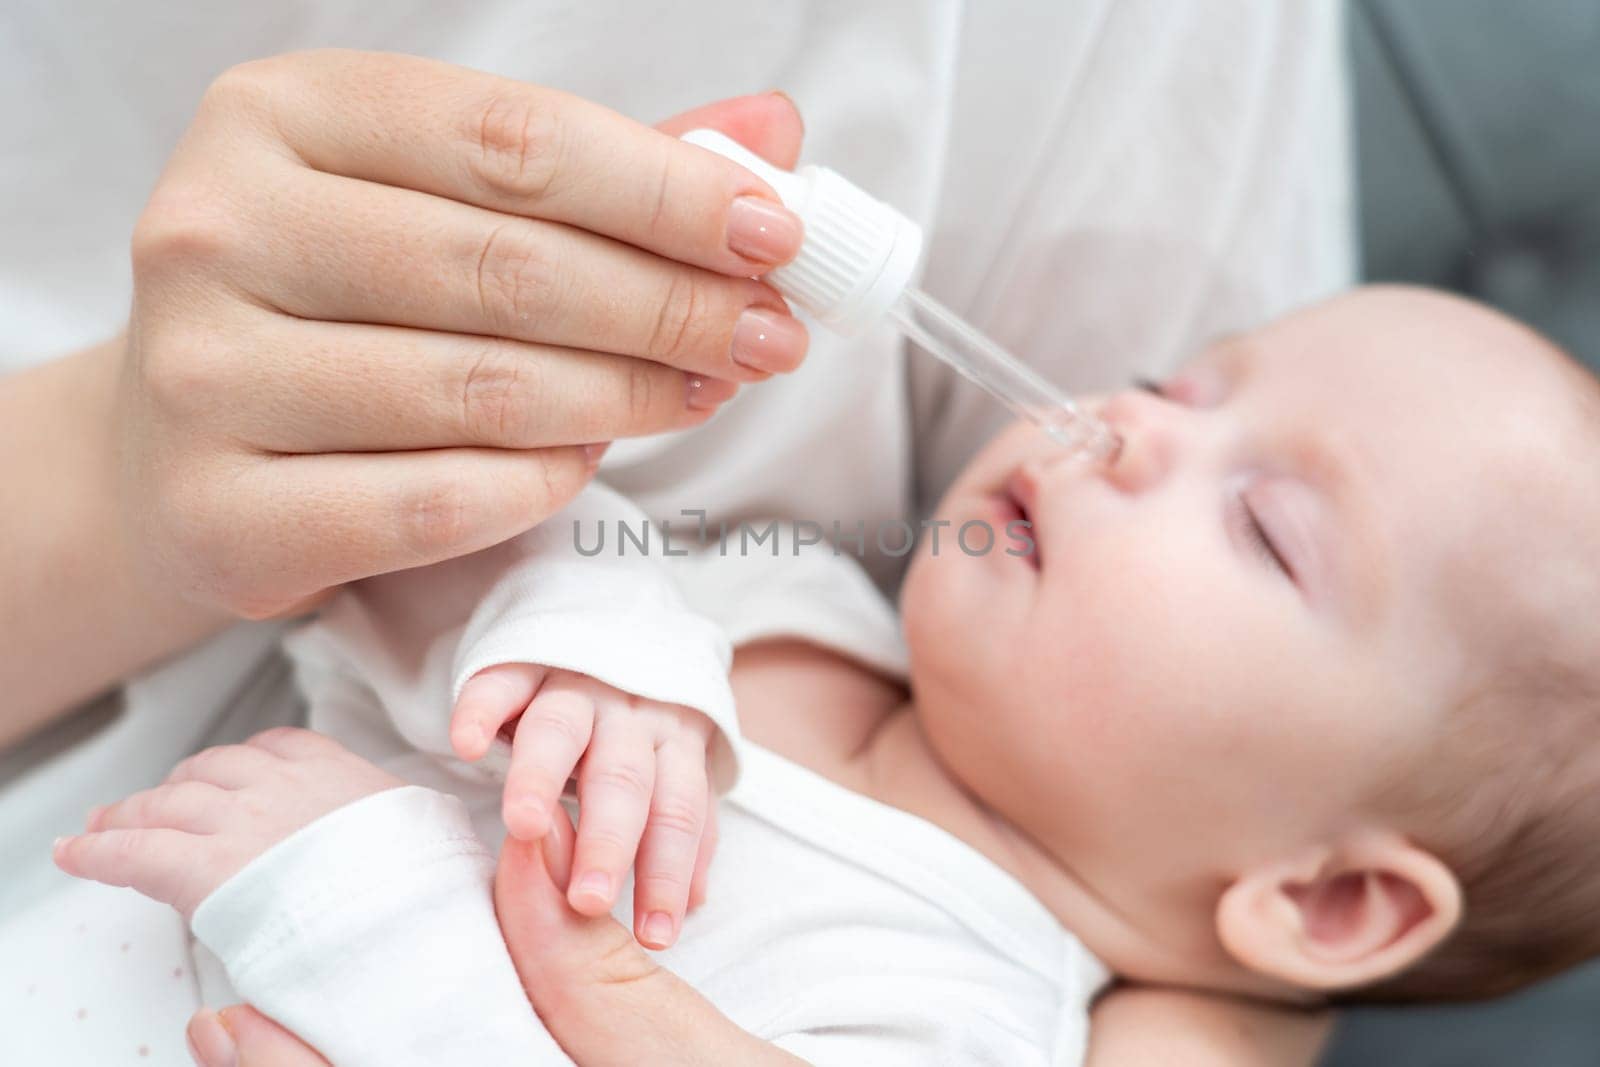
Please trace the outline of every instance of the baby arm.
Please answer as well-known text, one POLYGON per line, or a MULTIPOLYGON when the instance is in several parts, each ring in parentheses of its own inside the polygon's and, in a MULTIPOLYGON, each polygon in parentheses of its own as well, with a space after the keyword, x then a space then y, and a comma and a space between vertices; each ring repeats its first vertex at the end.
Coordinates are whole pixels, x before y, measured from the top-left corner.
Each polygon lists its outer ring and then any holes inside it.
POLYGON ((686 605, 668 559, 634 549, 619 555, 615 538, 603 553, 578 549, 625 527, 639 532, 646 518, 629 501, 601 486, 592 486, 563 511, 512 542, 454 563, 366 581, 339 597, 319 622, 291 642, 317 719, 318 686, 309 669, 313 656, 373 694, 403 739, 456 770, 492 782, 504 775, 502 811, 508 831, 530 841, 543 835, 568 778, 575 778, 582 816, 571 906, 590 915, 610 910, 634 865, 634 921, 639 940, 658 949, 674 942, 687 906, 700 898, 714 838, 710 798, 735 778, 738 732, 727 674, 732 655, 723 628, 686 605))
POLYGON ((366 796, 406 784, 326 738, 306 730, 279 728, 260 733, 244 744, 209 748, 180 762, 162 784, 90 811, 83 834, 59 839, 54 846, 54 861, 67 874, 132 889, 175 908, 188 921, 207 896, 263 853, 313 821, 366 796))
POLYGON ((499 933, 490 892, 491 854, 472 833, 464 807, 453 797, 405 784, 316 733, 286 729, 261 734, 246 744, 209 749, 181 763, 163 784, 92 813, 86 833, 57 842, 56 862, 69 874, 132 888, 175 907, 190 920, 197 937, 222 960, 238 993, 340 1066, 468 1063, 488 1065, 568 1062, 530 1008, 499 933))

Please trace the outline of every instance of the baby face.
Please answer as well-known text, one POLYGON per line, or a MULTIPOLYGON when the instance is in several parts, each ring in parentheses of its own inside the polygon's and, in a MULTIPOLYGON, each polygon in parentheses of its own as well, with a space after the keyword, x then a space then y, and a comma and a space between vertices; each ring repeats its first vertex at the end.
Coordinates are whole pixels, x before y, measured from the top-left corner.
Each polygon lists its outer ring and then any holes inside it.
POLYGON ((1568 593, 1559 559, 1583 558, 1576 513, 1589 497, 1563 474, 1570 395, 1527 331, 1483 309, 1446 297, 1388 288, 1358 292, 1213 346, 1152 392, 1132 389, 1103 401, 1098 411, 1125 439, 1121 455, 1104 467, 1065 454, 1031 427, 1018 425, 995 438, 949 490, 938 515, 952 522, 1030 520, 1035 556, 920 551, 903 593, 916 707, 930 742, 956 778, 1109 899, 1129 908, 1208 902, 1234 872, 1359 823, 1373 790, 1424 752, 1486 641, 1504 640, 1509 622, 1568 593))

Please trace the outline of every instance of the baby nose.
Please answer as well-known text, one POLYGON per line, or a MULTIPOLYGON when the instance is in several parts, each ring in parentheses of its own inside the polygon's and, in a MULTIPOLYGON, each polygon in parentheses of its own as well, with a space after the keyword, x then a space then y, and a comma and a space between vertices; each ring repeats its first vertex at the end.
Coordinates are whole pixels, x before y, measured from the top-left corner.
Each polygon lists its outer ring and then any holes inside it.
POLYGON ((1106 466, 1104 472, 1107 482, 1124 492, 1139 492, 1158 484, 1171 468, 1176 449, 1176 435, 1172 417, 1165 410, 1167 403, 1143 392, 1128 391, 1118 394, 1106 402, 1099 411, 1100 416, 1121 440, 1121 447, 1106 466))

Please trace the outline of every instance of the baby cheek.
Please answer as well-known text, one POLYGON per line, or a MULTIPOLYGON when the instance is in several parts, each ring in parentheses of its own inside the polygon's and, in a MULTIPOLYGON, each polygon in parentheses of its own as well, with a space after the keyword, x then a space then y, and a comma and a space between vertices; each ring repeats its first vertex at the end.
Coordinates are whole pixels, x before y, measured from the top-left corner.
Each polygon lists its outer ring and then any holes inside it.
POLYGON ((1050 677, 1039 686, 1059 694, 1072 738, 1131 773, 1145 767, 1153 776, 1191 765, 1194 757, 1229 748, 1230 713, 1248 690, 1248 650, 1238 647, 1230 623, 1207 609, 1212 600, 1182 572, 1166 573, 1114 552, 1106 552, 1094 574, 1079 573, 1078 580, 1055 590, 1058 599, 1051 612, 1058 620, 1041 638, 1030 659, 1049 664, 1050 677))

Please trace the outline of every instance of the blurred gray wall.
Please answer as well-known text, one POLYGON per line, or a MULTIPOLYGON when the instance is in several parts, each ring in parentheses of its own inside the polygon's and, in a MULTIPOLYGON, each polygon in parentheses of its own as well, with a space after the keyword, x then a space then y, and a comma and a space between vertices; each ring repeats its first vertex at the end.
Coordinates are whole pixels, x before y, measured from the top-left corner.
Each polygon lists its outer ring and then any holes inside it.
POLYGON ((1600 0, 1352 0, 1350 9, 1361 230, 1366 276, 1374 280, 1412 280, 1461 290, 1524 318, 1600 366, 1600 0))
MULTIPOLYGON (((1600 0, 1351 0, 1350 22, 1364 276, 1371 280, 1411 281, 1452 288, 1500 307, 1546 332, 1592 366, 1600 369, 1600 0)), ((1600 966, 1593 966, 1505 1001, 1464 1007, 1351 1012, 1341 1023, 1324 1067, 1597 1067, 1600 1063, 1600 966)))

